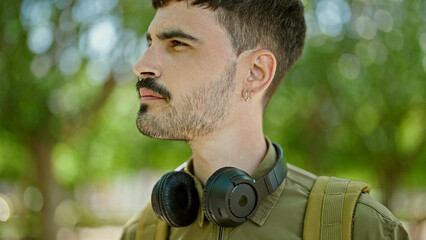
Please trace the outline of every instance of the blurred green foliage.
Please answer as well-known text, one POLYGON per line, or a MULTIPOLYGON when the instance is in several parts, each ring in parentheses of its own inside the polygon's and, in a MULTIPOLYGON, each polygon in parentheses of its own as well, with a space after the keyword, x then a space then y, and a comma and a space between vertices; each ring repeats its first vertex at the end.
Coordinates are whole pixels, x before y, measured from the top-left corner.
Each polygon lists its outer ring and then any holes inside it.
MULTIPOLYGON (((173 169, 191 155, 189 147, 183 142, 162 141, 143 137, 137 130, 135 121, 139 103, 134 87, 135 78, 131 71, 132 65, 143 51, 145 44, 143 35, 155 13, 149 1, 113 0, 0 0, 0 193, 19 191, 14 196, 20 198, 26 194, 37 196, 39 188, 45 205, 40 215, 37 203, 25 203, 10 221, 12 226, 18 226, 23 237, 49 239, 53 230, 40 224, 39 217, 51 223, 58 200, 58 194, 70 195, 76 187, 88 182, 102 181, 118 175, 135 175, 143 168, 173 169)), ((426 3, 422 0, 314 0, 306 1, 306 17, 309 29, 305 49, 302 57, 283 82, 267 109, 264 125, 265 135, 284 146, 286 160, 316 173, 361 179, 382 190, 382 201, 388 205, 394 192, 400 189, 424 189, 426 162, 426 3)))
POLYGON ((403 182, 405 187, 423 187, 426 179, 422 173, 426 167, 425 142, 426 120, 425 99, 426 81, 425 66, 426 9, 423 1, 398 1, 318 1, 308 12, 308 22, 309 34, 304 54, 282 85, 280 91, 273 101, 266 116, 265 127, 272 139, 278 139, 287 146, 287 158, 291 161, 299 161, 307 168, 321 173, 357 176, 364 176, 383 187, 388 181, 393 188, 403 182), (340 13, 330 12, 320 13, 319 9, 340 9, 340 13))

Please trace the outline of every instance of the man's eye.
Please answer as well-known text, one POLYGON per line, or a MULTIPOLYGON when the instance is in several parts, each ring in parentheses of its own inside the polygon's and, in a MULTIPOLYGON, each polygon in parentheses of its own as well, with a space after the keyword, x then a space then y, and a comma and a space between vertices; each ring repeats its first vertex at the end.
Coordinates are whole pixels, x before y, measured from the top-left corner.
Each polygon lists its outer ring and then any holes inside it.
POLYGON ((173 47, 188 46, 188 45, 184 43, 177 40, 172 40, 171 42, 173 47))

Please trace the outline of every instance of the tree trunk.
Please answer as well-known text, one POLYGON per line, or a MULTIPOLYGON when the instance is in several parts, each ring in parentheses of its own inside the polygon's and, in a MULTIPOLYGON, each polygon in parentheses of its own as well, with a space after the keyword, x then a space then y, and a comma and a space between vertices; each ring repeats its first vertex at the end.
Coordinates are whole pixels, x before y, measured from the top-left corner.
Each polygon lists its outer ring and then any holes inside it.
POLYGON ((30 152, 34 161, 35 167, 34 171, 37 179, 37 184, 43 196, 44 203, 41 212, 41 217, 42 234, 40 237, 41 240, 55 240, 57 229, 54 219, 54 213, 57 201, 58 187, 53 177, 51 160, 52 156, 52 151, 54 144, 44 136, 36 135, 30 139, 29 146, 30 152))
POLYGON ((400 180, 398 175, 394 174, 390 172, 385 172, 387 173, 383 173, 383 175, 381 178, 380 183, 382 190, 382 204, 387 207, 389 208, 391 200, 397 188, 396 183, 400 180))

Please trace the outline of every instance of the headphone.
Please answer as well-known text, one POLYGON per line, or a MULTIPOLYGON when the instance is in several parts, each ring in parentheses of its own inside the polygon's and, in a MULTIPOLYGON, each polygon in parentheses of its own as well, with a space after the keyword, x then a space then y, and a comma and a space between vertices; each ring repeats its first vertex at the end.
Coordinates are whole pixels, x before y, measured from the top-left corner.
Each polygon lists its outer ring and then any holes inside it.
MULTIPOLYGON (((276 163, 270 172, 257 179, 252 179, 245 171, 231 167, 225 167, 218 170, 208 179, 203 190, 202 199, 202 205, 206 218, 212 222, 222 227, 235 227, 241 224, 254 215, 259 204, 262 199, 275 191, 284 180, 287 173, 287 167, 283 158, 283 152, 279 144, 272 142, 278 155, 276 163)), ((187 173, 182 170, 170 172, 164 175, 154 186, 151 197, 151 202, 155 215, 172 227, 184 227, 189 225, 194 222, 198 215, 199 203, 198 193, 195 187, 193 177, 187 173)))

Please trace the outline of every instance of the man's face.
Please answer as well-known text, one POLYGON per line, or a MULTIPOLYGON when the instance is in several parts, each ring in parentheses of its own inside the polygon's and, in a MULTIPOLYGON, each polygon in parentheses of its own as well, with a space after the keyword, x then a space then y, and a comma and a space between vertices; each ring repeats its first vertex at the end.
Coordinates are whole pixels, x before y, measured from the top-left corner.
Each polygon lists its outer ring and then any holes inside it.
POLYGON ((212 11, 198 7, 192 7, 185 1, 172 1, 166 6, 159 9, 150 25, 147 36, 150 46, 134 67, 134 73, 144 78, 137 85, 141 99, 139 113, 137 119, 137 126, 142 133, 148 136, 163 139, 185 140, 189 141, 211 133, 222 126, 227 119, 231 106, 232 99, 237 98, 235 89, 236 57, 233 51, 231 43, 224 29, 218 25, 212 11))

